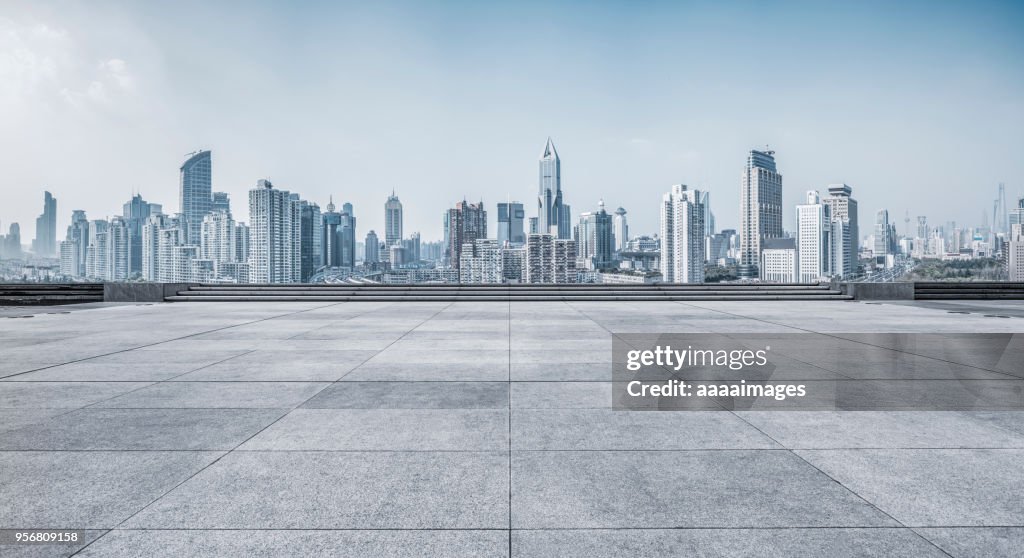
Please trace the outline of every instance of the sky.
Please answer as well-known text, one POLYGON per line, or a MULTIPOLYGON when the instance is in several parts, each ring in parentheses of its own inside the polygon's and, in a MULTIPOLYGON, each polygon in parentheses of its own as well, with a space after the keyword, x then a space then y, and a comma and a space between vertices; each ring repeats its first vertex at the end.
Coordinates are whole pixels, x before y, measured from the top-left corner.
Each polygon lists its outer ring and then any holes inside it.
POLYGON ((384 202, 393 189, 404 204, 405 234, 418 230, 425 241, 441 239, 443 211, 462 199, 485 202, 493 232, 498 201, 519 200, 535 216, 539 154, 551 135, 562 159, 562 194, 575 213, 594 210, 602 198, 609 209, 625 207, 633 234, 657 233, 660 198, 677 182, 708 191, 719 228, 738 228, 740 178, 748 149, 771 147, 784 178, 785 226, 792 230, 794 208, 810 190, 845 181, 860 203, 861 231, 869 234, 875 211, 886 207, 904 232, 903 216, 928 215, 929 222, 980 225, 1003 181, 1011 206, 1024 191, 1024 2, 651 2, 530 2, 177 2, 4 0, 0 8, 0 228, 20 221, 23 244, 30 244, 45 189, 58 198, 58 238, 63 238, 72 209, 84 209, 92 219, 114 216, 135 191, 172 214, 178 207, 178 169, 190 151, 213 150, 213 190, 229 192, 236 219, 247 221, 247 193, 261 177, 320 204, 353 202, 360 235, 383 228, 384 202))

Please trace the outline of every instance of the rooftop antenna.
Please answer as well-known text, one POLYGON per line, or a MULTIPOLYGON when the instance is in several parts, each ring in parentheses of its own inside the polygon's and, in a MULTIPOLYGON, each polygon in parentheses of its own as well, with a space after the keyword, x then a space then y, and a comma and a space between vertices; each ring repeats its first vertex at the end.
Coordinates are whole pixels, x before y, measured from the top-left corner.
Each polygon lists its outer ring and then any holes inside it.
POLYGON ((906 210, 905 215, 905 236, 909 237, 909 227, 911 220, 909 216, 909 210, 906 210))

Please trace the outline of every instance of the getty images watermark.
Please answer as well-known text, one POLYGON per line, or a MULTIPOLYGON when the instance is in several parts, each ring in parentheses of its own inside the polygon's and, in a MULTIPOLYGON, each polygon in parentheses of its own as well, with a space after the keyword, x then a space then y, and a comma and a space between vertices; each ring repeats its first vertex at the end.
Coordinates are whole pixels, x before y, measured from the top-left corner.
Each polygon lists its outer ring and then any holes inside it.
POLYGON ((1024 334, 836 334, 788 333, 784 334, 618 334, 614 336, 612 407, 623 410, 973 410, 1024 409, 1024 334))

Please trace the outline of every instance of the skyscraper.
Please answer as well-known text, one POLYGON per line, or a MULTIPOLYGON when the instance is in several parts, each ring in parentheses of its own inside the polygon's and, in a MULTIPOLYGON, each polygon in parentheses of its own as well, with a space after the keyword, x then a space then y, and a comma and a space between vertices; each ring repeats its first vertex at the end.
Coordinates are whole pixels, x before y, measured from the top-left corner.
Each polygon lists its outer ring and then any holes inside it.
POLYGON ((455 204, 455 208, 447 210, 446 231, 446 241, 447 251, 446 258, 451 267, 458 268, 460 264, 460 257, 463 245, 487 237, 487 215, 483 207, 483 202, 477 203, 469 203, 464 200, 455 204))
POLYGON ((256 187, 249 191, 250 237, 250 280, 255 283, 288 283, 299 282, 301 278, 301 226, 300 203, 292 199, 288 191, 276 189, 269 180, 259 180, 256 187))
POLYGON ((697 190, 688 190, 686 185, 678 184, 672 186, 670 191, 664 195, 660 211, 661 263, 662 281, 666 283, 704 283, 705 212, 701 200, 701 192, 697 190))
POLYGON ((614 212, 613 223, 613 231, 615 244, 614 249, 615 252, 623 252, 629 239, 628 232, 628 225, 626 216, 627 212, 624 208, 620 207, 614 212))
POLYGON ((501 245, 505 245, 506 242, 515 245, 522 245, 525 241, 524 221, 525 215, 523 204, 517 202, 497 203, 498 219, 497 242, 501 245))
POLYGON ((593 270, 610 268, 614 266, 613 255, 614 250, 613 217, 605 211, 604 200, 600 200, 597 211, 581 213, 577 229, 577 236, 576 240, 579 260, 584 268, 593 270))
POLYGON ((401 203, 393 191, 385 203, 385 245, 390 246, 396 244, 403 238, 403 208, 401 203))
MULTIPOLYGON (((339 238, 340 260, 342 266, 350 267, 354 267, 357 259, 356 250, 356 219, 353 208, 352 203, 345 203, 342 207, 338 231, 339 238)), ((402 210, 399 206, 399 214, 402 210)))
POLYGON ((782 175, 777 172, 774 151, 764 151, 750 150, 742 176, 741 193, 741 226, 740 237, 741 247, 738 273, 742 277, 757 277, 760 258, 761 243, 764 238, 777 238, 783 236, 782 217, 782 175))
POLYGON ((888 256, 895 254, 894 245, 895 242, 893 228, 889 222, 889 215, 887 209, 880 209, 876 214, 873 254, 877 265, 889 265, 888 256))
POLYGON ((122 217, 116 216, 111 219, 107 228, 106 253, 103 259, 105 266, 102 278, 107 281, 123 281, 129 277, 129 256, 130 252, 129 231, 127 221, 122 217))
POLYGON ((378 238, 374 230, 370 230, 367 234, 364 244, 364 257, 363 259, 365 264, 372 264, 379 263, 380 259, 380 248, 378 238))
POLYGON ((127 202, 123 206, 122 215, 126 222, 128 231, 129 253, 128 257, 129 275, 142 273, 142 229, 146 221, 151 215, 162 213, 162 206, 158 204, 152 204, 145 201, 140 194, 136 194, 127 202))
POLYGON ((321 244, 323 265, 330 267, 341 267, 341 251, 339 239, 339 229, 341 222, 341 214, 336 211, 336 207, 333 203, 333 197, 331 197, 322 216, 323 222, 322 230, 323 238, 321 244))
POLYGON ((299 203, 300 211, 300 282, 308 282, 319 267, 323 223, 319 207, 316 203, 300 200, 298 194, 293 193, 290 197, 293 202, 299 203))
POLYGON ((39 257, 54 257, 56 255, 56 221, 57 201, 48 190, 44 194, 44 205, 42 214, 36 219, 36 236, 33 242, 33 253, 39 257))
POLYGON ((563 206, 560 169, 560 159, 550 136, 539 159, 539 170, 538 219, 537 232, 541 234, 553 234, 562 239, 571 238, 571 217, 563 206))
POLYGON ((229 194, 225 192, 212 192, 211 211, 216 212, 221 212, 226 213, 230 218, 231 214, 229 194))
POLYGON ((845 277, 855 273, 858 267, 859 237, 858 205, 856 200, 851 197, 852 188, 845 184, 830 184, 828 188, 829 196, 822 199, 822 203, 829 206, 831 218, 834 224, 833 245, 834 244, 832 270, 833 274, 840 277, 845 277))
POLYGON ((204 215, 210 212, 212 207, 212 168, 210 151, 196 151, 183 164, 180 168, 180 188, 179 207, 185 224, 186 242, 198 246, 201 236, 201 226, 204 215))
POLYGON ((1015 224, 1024 224, 1024 196, 1018 200, 1017 206, 1010 211, 1008 217, 1008 228, 1015 224))
POLYGON ((831 276, 832 220, 829 205, 822 203, 818 192, 813 190, 806 193, 806 204, 796 205, 796 239, 799 281, 805 283, 814 283, 831 276))

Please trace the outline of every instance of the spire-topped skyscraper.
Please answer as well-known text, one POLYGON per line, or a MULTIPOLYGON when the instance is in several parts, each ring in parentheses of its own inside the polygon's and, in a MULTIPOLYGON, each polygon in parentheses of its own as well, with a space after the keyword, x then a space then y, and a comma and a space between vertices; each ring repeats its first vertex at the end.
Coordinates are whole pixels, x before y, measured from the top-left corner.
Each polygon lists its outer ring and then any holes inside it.
POLYGON ((538 233, 555 235, 559 238, 566 239, 571 237, 571 218, 562 198, 560 168, 560 159, 551 138, 549 136, 539 161, 538 225, 538 233))

